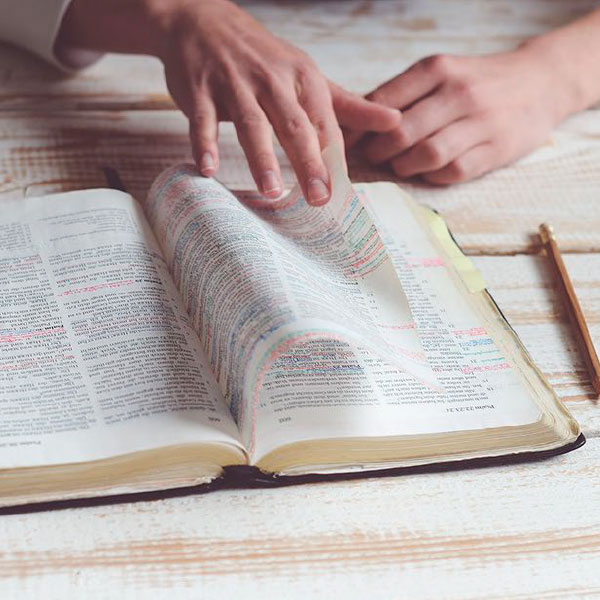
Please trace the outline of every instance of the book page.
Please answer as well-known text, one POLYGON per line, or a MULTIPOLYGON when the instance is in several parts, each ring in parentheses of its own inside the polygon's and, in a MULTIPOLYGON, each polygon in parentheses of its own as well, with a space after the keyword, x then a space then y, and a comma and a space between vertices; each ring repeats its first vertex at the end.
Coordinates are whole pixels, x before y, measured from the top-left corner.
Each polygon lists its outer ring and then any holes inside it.
POLYGON ((444 389, 438 400, 451 421, 449 430, 518 425, 535 422, 541 415, 531 396, 531 391, 515 368, 512 359, 515 343, 505 344, 503 332, 510 327, 494 310, 479 311, 476 303, 485 291, 485 282, 468 257, 461 252, 452 239, 441 217, 428 209, 419 206, 396 185, 389 183, 357 185, 357 190, 377 226, 393 264, 401 279, 414 319, 414 323, 429 361, 444 389))
MULTIPOLYGON (((170 269, 218 381, 242 433, 245 444, 252 451, 256 444, 263 411, 273 423, 279 423, 280 415, 271 416, 271 404, 263 400, 263 382, 273 367, 287 351, 310 347, 309 363, 328 377, 331 390, 345 390, 343 404, 356 407, 379 402, 371 380, 354 390, 352 378, 357 369, 357 346, 368 350, 390 368, 403 372, 414 385, 437 386, 436 378, 429 366, 413 325, 410 309, 391 262, 368 215, 344 179, 339 182, 337 195, 326 207, 310 207, 297 192, 276 209, 252 209, 250 196, 241 202, 217 182, 197 176, 193 168, 184 166, 165 171, 154 184, 144 208, 161 244, 170 269)), ((295 430, 296 420, 321 401, 336 411, 343 401, 334 397, 329 403, 323 396, 299 401, 300 387, 309 384, 291 378, 293 389, 280 406, 287 418, 285 431, 303 431, 303 424, 295 430)), ((294 357, 297 374, 313 370, 304 356, 294 357)), ((288 381, 280 374, 280 383, 285 387, 288 381)))
POLYGON ((93 190, 5 203, 0 217, 0 438, 0 469, 92 460, 163 446, 211 441, 240 446, 238 433, 167 271, 160 251, 138 205, 126 194, 110 190, 93 190))
POLYGON ((506 327, 504 323, 489 323, 469 300, 484 289, 483 280, 467 258, 454 245, 441 219, 418 206, 393 183, 356 186, 357 195, 373 220, 400 281, 413 317, 402 326, 417 331, 425 354, 443 389, 438 390, 421 384, 404 372, 391 366, 366 348, 337 342, 308 342, 295 346, 280 356, 264 378, 256 430, 257 442, 253 462, 275 450, 290 443, 321 439, 420 435, 523 425, 537 422, 542 415, 521 375, 510 358, 511 348, 502 349, 500 338, 493 339, 490 331, 506 327), (439 236, 442 244, 436 244, 431 233, 432 228, 439 236))

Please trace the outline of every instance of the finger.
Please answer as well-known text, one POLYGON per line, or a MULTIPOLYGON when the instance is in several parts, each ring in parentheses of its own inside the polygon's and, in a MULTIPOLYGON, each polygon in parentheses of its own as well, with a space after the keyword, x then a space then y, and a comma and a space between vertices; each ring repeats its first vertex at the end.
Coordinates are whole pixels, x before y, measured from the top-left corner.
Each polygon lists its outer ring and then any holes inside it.
POLYGON ((429 137, 423 140, 390 161, 391 167, 398 176, 404 178, 423 173, 439 170, 474 147, 486 141, 488 132, 484 121, 480 119, 471 119, 467 118, 456 121, 429 137))
POLYGON ((490 143, 485 143, 477 146, 471 149, 445 166, 441 169, 424 174, 422 177, 427 182, 438 185, 447 185, 466 181, 477 178, 492 169, 506 162, 501 159, 497 146, 490 143))
POLYGON ((404 112, 401 124, 393 131, 377 135, 365 147, 365 156, 371 163, 378 164, 388 160, 411 147, 418 142, 428 137, 445 126, 465 115, 467 109, 450 90, 442 88, 434 94, 423 99, 404 112))
POLYGON ((218 135, 218 121, 215 106, 210 96, 204 93, 195 98, 195 105, 189 119, 189 134, 192 147, 192 154, 197 167, 201 174, 207 177, 214 175, 218 169, 219 163, 219 158, 217 141, 218 135))
POLYGON ((400 111, 384 105, 376 103, 356 94, 351 93, 329 81, 329 87, 332 98, 333 106, 338 122, 341 126, 354 130, 363 131, 386 132, 400 124, 400 111))
POLYGON ((402 109, 412 104, 422 97, 430 93, 440 84, 450 68, 452 57, 444 56, 432 56, 417 62, 403 73, 384 83, 365 97, 370 100, 395 108, 402 109))
MULTIPOLYGON (((339 153, 338 157, 342 162, 347 173, 347 167, 344 146, 344 137, 335 113, 326 80, 319 76, 317 80, 304 85, 298 96, 298 101, 305 111, 317 134, 321 150, 330 147, 335 148, 339 153)), ((328 181, 332 182, 332 174, 328 172, 328 181)), ((326 169, 329 166, 325 163, 326 169)))
POLYGON ((254 98, 249 95, 245 100, 238 99, 236 106, 231 106, 230 110, 240 144, 244 151, 253 177, 259 191, 268 198, 276 198, 280 196, 283 190, 279 165, 274 153, 273 147, 272 130, 265 114, 254 98))
POLYGON ((299 104, 303 108, 317 135, 320 147, 322 149, 335 144, 343 146, 343 138, 341 130, 333 108, 331 96, 328 88, 324 80, 310 81, 303 82, 301 87, 297 89, 297 96, 299 104))
MULTIPOLYGON (((276 95, 276 102, 273 96, 263 99, 263 106, 272 124, 278 139, 285 151, 293 167, 307 202, 314 205, 321 205, 326 203, 330 197, 329 177, 321 155, 321 146, 318 134, 305 111, 300 105, 296 97, 283 90, 276 95)), ((321 135, 325 141, 327 135, 332 135, 323 131, 321 135)), ((327 129, 327 125, 323 124, 323 130, 327 129)))

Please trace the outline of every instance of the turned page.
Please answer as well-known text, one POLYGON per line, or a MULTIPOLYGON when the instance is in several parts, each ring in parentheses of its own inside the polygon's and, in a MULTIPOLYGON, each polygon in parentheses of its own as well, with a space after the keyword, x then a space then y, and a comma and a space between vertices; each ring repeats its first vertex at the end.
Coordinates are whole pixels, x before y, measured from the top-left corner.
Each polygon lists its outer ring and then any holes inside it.
MULTIPOLYGON (((542 414, 534 399, 539 390, 539 381, 533 368, 525 374, 522 349, 505 322, 486 300, 482 278, 455 245, 440 217, 418 206, 394 183, 356 185, 355 200, 366 212, 377 233, 392 271, 381 288, 391 290, 399 283, 409 308, 408 316, 401 322, 390 319, 390 312, 378 311, 374 315, 379 329, 404 334, 409 331, 418 336, 422 351, 437 379, 437 385, 427 385, 368 346, 331 340, 309 341, 297 344, 280 353, 263 377, 254 429, 256 442, 252 459, 256 463, 268 454, 293 442, 340 438, 417 436, 528 425, 540 421, 542 414)), ((374 468, 368 464, 319 465, 322 472, 374 468)), ((284 220, 290 218, 283 209, 271 218, 284 220)), ((341 223, 351 218, 351 212, 341 216, 341 223)))
POLYGON ((240 447, 239 436, 187 318, 152 233, 138 205, 130 196, 111 190, 93 190, 3 203, 0 227, 0 469, 92 460, 164 446, 202 442, 218 442, 240 447))
POLYGON ((196 331, 249 450, 255 452, 257 445, 317 437, 390 434, 396 430, 385 411, 370 410, 381 404, 380 393, 365 363, 365 356, 376 357, 389 368, 401 374, 409 386, 435 388, 438 383, 425 358, 402 287, 370 219, 343 176, 336 177, 334 198, 326 207, 311 207, 294 191, 278 208, 253 208, 251 195, 239 200, 216 181, 197 176, 193 168, 183 166, 165 171, 152 186, 145 208, 196 331))
MULTIPOLYGON (((516 357, 522 361, 523 351, 508 325, 497 310, 493 309, 486 293, 484 279, 455 243, 440 216, 418 205, 394 183, 379 183, 356 185, 357 192, 376 225, 391 261, 402 282, 414 318, 413 325, 418 333, 429 361, 444 391, 440 394, 425 393, 411 400, 432 399, 443 416, 440 423, 446 422, 447 430, 466 429, 519 425, 535 422, 541 415, 531 396, 535 394, 530 382, 516 365, 516 357)), ((530 376, 538 380, 532 369, 530 376)))
POLYGON ((430 241, 421 222, 414 217, 401 193, 378 204, 376 194, 367 200, 354 194, 340 165, 334 165, 333 199, 322 208, 309 207, 295 191, 276 209, 252 208, 253 194, 240 194, 241 202, 216 182, 198 177, 192 167, 172 168, 157 179, 145 207, 191 318, 254 462, 278 447, 297 441, 333 438, 399 436, 435 433, 530 423, 541 416, 518 375, 489 336, 480 316, 459 292, 449 268, 430 241), (365 209, 372 200, 378 210, 365 209))

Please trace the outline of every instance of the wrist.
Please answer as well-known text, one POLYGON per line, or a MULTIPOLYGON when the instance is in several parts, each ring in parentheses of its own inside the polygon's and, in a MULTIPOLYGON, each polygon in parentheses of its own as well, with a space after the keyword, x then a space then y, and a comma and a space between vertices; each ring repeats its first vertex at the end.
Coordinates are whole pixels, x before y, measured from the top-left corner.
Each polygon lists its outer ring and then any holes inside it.
POLYGON ((529 55, 540 63, 552 79, 556 115, 561 120, 570 114, 588 108, 600 100, 600 72, 598 66, 600 62, 600 9, 564 27, 526 41, 518 50, 529 55))
POLYGON ((144 54, 159 56, 163 53, 165 43, 173 16, 179 9, 183 0, 73 0, 66 11, 56 42, 56 49, 59 54, 63 48, 73 48, 105 52, 144 54))
POLYGON ((243 26, 238 28, 239 14, 247 17, 246 13, 239 8, 236 3, 230 0, 145 0, 153 6, 149 10, 153 15, 153 21, 160 32, 161 42, 160 46, 154 54, 165 62, 171 54, 173 49, 181 48, 181 43, 192 38, 197 43, 211 45, 225 29, 230 33, 239 28, 238 34, 242 38, 247 32, 243 26))
POLYGON ((540 69, 546 76, 548 81, 547 98, 551 107, 551 115, 556 124, 569 115, 585 107, 588 94, 583 83, 560 46, 553 41, 543 36, 526 41, 517 51, 524 54, 535 63, 535 68, 540 69))

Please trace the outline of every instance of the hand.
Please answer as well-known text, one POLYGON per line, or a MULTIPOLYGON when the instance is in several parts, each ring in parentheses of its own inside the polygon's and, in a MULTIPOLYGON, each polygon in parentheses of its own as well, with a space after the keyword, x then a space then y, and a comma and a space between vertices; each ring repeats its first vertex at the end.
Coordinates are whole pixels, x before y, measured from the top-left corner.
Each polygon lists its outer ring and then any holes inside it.
POLYGON ((215 174, 219 164, 217 136, 219 121, 232 120, 258 189, 267 197, 276 198, 283 190, 279 165, 273 150, 272 128, 283 147, 293 167, 308 202, 317 205, 327 202, 330 196, 329 176, 321 156, 322 148, 337 143, 343 152, 343 140, 339 125, 358 122, 364 129, 386 131, 398 124, 400 118, 396 111, 347 92, 328 82, 308 56, 296 48, 272 35, 253 18, 228 0, 74 0, 65 19, 60 39, 64 44, 128 52, 140 52, 157 55, 164 62, 167 85, 174 100, 189 119, 193 156, 201 173, 207 176, 215 174))
POLYGON ((535 45, 525 45, 514 51, 479 57, 437 56, 424 59, 371 93, 366 98, 403 111, 401 122, 393 131, 372 136, 364 142, 364 155, 372 164, 389 163, 396 174, 402 178, 419 175, 428 182, 436 184, 450 184, 475 178, 493 169, 511 162, 544 142, 555 125, 569 113, 571 105, 566 93, 567 89, 548 53, 535 45))

